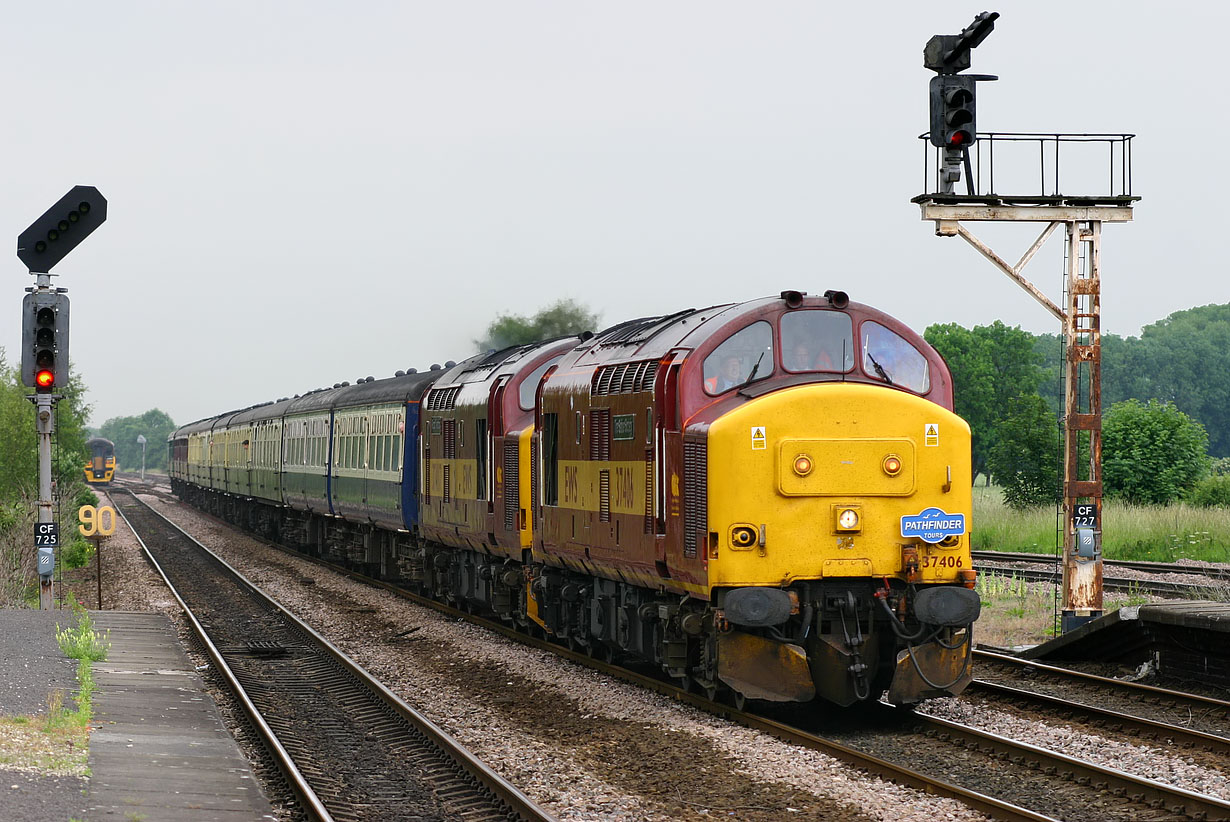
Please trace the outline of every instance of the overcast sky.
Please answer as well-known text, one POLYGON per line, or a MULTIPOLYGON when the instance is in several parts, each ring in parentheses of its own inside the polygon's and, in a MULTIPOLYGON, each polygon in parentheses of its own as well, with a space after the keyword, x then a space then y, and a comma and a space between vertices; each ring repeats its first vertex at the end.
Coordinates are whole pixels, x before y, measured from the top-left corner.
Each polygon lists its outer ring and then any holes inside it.
MULTIPOLYGON (((1143 197, 1132 224, 1107 226, 1103 239, 1103 326, 1125 336, 1177 310, 1230 300, 1225 254, 1227 207, 1226 5, 1175 2, 1003 2, 993 6, 903 2, 315 2, 69 2, 6 4, 0 56, 8 112, 2 132, 0 222, 12 239, 0 344, 16 364, 22 289, 34 281, 15 256, 15 236, 75 184, 97 186, 109 201, 109 220, 53 270, 72 300, 72 361, 88 387, 94 423, 159 407, 180 423, 345 380, 465 357, 498 312, 529 314, 560 297, 573 297, 599 312, 604 323, 793 290, 842 289, 922 330, 931 323, 987 324, 997 319, 1037 333, 1060 330, 1049 314, 961 240, 937 238, 909 199, 922 191, 928 80, 920 52, 931 34, 957 32, 985 8, 1002 12, 995 30, 973 54, 973 71, 1001 77, 979 87, 979 131, 1135 132, 1133 190, 1143 197)), ((1055 300, 1061 300, 1062 245, 1057 234, 1025 273, 1055 300)), ((1041 227, 975 227, 1005 257, 1015 262, 1041 227)))

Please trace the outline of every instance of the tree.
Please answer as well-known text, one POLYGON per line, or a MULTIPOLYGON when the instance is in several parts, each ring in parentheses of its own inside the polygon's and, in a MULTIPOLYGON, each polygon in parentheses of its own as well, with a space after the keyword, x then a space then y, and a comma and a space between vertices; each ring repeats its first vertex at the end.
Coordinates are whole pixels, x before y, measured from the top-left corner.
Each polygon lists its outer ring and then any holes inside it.
POLYGON ((1041 396, 1033 394, 1014 398, 1008 412, 1001 422, 988 462, 990 470, 1003 489, 1005 504, 1019 510, 1036 506, 1055 503, 1059 497, 1059 433, 1056 419, 1041 396))
MULTIPOLYGON (((1217 456, 1230 456, 1230 304, 1197 307, 1178 312, 1143 329, 1140 338, 1102 334, 1102 391, 1104 408, 1132 398, 1142 400, 1155 399, 1172 402, 1205 426, 1210 442, 1210 452, 1217 456)), ((1037 346, 1044 352, 1054 352, 1052 390, 1061 404, 1058 338, 1054 335, 1040 335, 1037 346)))
POLYGON ((532 317, 503 313, 490 323, 483 338, 473 341, 480 351, 497 350, 512 346, 572 335, 594 330, 598 321, 598 314, 590 312, 587 307, 571 299, 561 299, 540 311, 532 317))
MULTIPOLYGON (((8 366, 4 350, 0 348, 0 501, 11 501, 23 498, 36 498, 38 478, 38 444, 34 407, 26 398, 33 391, 22 385, 18 368, 8 366)), ((56 423, 55 442, 57 455, 54 478, 60 491, 66 494, 74 481, 82 478, 82 467, 87 459, 85 421, 91 408, 84 403, 85 387, 75 373, 60 392, 63 397, 56 405, 56 423)))
POLYGON ((944 357, 953 375, 955 412, 971 425, 973 474, 990 475, 989 459, 1004 418, 1016 397, 1036 395, 1043 376, 1033 336, 1018 327, 1009 327, 997 320, 991 326, 980 326, 967 330, 955 324, 934 325, 927 328, 924 336, 944 357))
POLYGON ((1208 436, 1203 426, 1182 412, 1173 403, 1151 400, 1146 404, 1134 399, 1115 404, 1104 414, 1102 429, 1103 481, 1105 494, 1136 503, 1166 504, 1180 498, 1209 472, 1208 436))
POLYGON ((1197 307, 1174 313, 1165 319, 1144 328, 1140 337, 1146 352, 1139 366, 1148 377, 1153 390, 1145 396, 1172 402, 1203 424, 1208 433, 1211 452, 1217 456, 1230 456, 1230 304, 1197 307))
POLYGON ((145 448, 145 467, 152 470, 167 470, 167 437, 177 426, 167 414, 157 409, 152 409, 139 416, 120 417, 107 420, 100 428, 100 436, 110 440, 115 444, 117 464, 127 471, 139 471, 142 464, 142 447, 138 440, 138 435, 144 435, 147 441, 145 448))
MULTIPOLYGON (((21 384, 19 370, 7 365, 4 350, 0 348, 0 605, 19 605, 29 594, 31 581, 35 578, 34 557, 30 536, 35 516, 39 477, 38 446, 34 407, 26 398, 32 391, 21 384)), ((64 397, 56 404, 56 425, 53 470, 55 505, 61 513, 61 537, 67 553, 75 531, 63 522, 72 517, 79 502, 74 503, 84 486, 82 469, 86 459, 84 422, 90 410, 84 401, 85 388, 75 375, 60 392, 64 397)))

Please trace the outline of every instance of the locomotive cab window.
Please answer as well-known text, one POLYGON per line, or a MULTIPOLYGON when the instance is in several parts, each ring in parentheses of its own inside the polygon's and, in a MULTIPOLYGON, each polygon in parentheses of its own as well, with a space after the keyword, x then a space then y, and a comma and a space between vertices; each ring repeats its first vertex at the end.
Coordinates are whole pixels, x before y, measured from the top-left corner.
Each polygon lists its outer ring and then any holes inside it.
POLYGON ((705 392, 711 395, 716 395, 769 376, 774 372, 773 334, 768 322, 760 321, 740 330, 720 345, 705 359, 703 368, 705 392))
POLYGON ((855 356, 852 322, 848 314, 838 311, 816 310, 796 310, 784 315, 781 320, 781 342, 783 366, 789 372, 846 372, 853 368, 855 356))
POLYGON ((537 389, 540 382, 547 370, 561 359, 562 355, 558 355, 541 364, 523 379, 518 391, 519 405, 523 411, 533 411, 537 389))
POLYGON ((861 325, 863 369, 868 376, 922 394, 929 392, 929 365, 925 357, 907 341, 889 329, 877 323, 869 321, 861 325))

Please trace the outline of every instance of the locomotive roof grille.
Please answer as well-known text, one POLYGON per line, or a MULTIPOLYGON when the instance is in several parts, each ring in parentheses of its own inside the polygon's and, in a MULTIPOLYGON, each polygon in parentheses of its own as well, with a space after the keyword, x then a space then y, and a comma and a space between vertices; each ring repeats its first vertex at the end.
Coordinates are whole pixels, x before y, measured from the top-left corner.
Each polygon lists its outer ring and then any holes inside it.
POLYGON ((658 360, 645 360, 643 361, 608 365, 600 368, 595 372, 591 389, 592 395, 604 395, 634 393, 652 389, 658 366, 658 360))
POLYGON ((614 326, 599 335, 598 340, 598 346, 607 346, 621 344, 634 341, 634 336, 645 329, 655 327, 664 317, 656 316, 633 320, 614 326))
POLYGON ((433 389, 428 396, 427 406, 428 410, 450 410, 454 408, 456 399, 461 387, 459 386, 451 386, 453 387, 433 389))

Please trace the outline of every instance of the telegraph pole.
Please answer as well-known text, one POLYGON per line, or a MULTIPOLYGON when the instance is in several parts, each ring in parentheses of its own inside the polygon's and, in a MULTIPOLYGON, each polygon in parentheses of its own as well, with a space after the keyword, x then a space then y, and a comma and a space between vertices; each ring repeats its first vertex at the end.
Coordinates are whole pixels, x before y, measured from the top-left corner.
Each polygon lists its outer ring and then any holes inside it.
POLYGON ((29 398, 35 404, 39 462, 39 493, 34 538, 40 587, 40 609, 49 610, 53 607, 52 579, 55 567, 55 550, 58 545, 58 525, 55 521, 52 491, 52 445, 55 428, 55 405, 64 395, 55 392, 69 382, 69 304, 66 288, 52 288, 50 269, 106 219, 106 201, 95 187, 76 186, 18 236, 17 255, 37 280, 23 299, 21 365, 23 384, 36 390, 29 398))
POLYGON ((1065 372, 1063 491, 1063 599, 1061 626, 1064 633, 1102 614, 1101 501, 1101 391, 1100 254, 1103 223, 1130 222, 1134 203, 1141 199, 1131 194, 1131 134, 978 133, 975 128, 976 81, 996 78, 958 73, 970 66, 970 49, 983 41, 993 28, 999 13, 983 12, 959 35, 934 35, 924 48, 924 67, 937 72, 930 89, 930 133, 925 135, 937 153, 926 165, 935 175, 933 190, 911 199, 920 205, 923 219, 934 221, 937 236, 960 236, 1031 295, 1062 323, 1066 355, 1065 372), (1062 192, 1059 173, 1062 147, 1073 153, 1091 146, 1108 151, 1108 189, 1094 193, 1062 192), (1043 222, 1047 226, 1014 266, 971 233, 965 222, 1043 222), (1066 236, 1063 305, 1054 302, 1022 275, 1022 270, 1060 226, 1066 236), (1019 143, 1036 143, 1029 153, 1039 158, 1041 190, 1006 193, 996 190, 995 146, 1001 146, 1001 153, 1019 143), (954 192, 964 170, 966 194, 954 192), (977 146, 977 176, 969 154, 973 146, 977 146))

